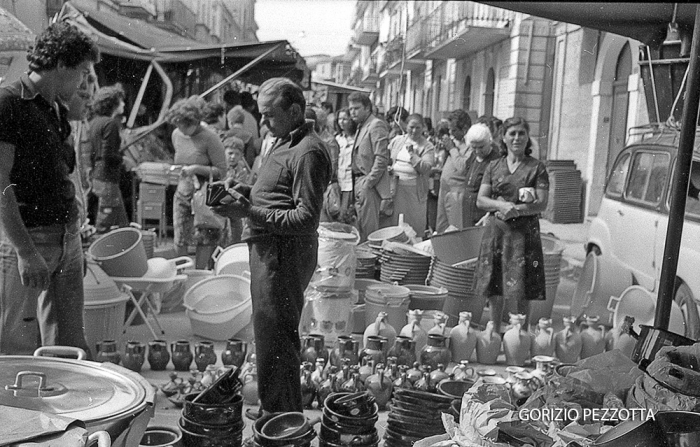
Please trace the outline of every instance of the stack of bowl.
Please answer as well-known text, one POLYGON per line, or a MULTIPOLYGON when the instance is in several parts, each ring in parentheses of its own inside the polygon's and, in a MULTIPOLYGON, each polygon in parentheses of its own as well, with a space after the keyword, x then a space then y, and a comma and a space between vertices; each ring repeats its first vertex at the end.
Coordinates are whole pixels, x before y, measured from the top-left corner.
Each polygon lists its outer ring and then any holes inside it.
POLYGON ((267 414, 257 420, 253 425, 253 443, 255 447, 309 447, 312 440, 316 437, 316 433, 312 425, 303 413, 297 412, 285 412, 281 413, 273 413, 267 414))
POLYGON ((404 243, 409 242, 409 237, 404 231, 403 227, 397 226, 392 226, 377 230, 368 235, 367 242, 370 248, 380 250, 385 240, 386 241, 404 243))
POLYGON ((409 447, 421 439, 446 433, 441 418, 441 412, 450 413, 452 398, 444 395, 412 390, 397 388, 394 392, 385 433, 385 447, 409 447))
POLYGON ((379 258, 380 266, 380 277, 381 281, 389 283, 397 283, 401 285, 408 284, 425 284, 430 268, 431 262, 431 255, 410 245, 393 242, 383 244, 379 258))
POLYGON ((378 407, 373 396, 367 392, 360 392, 356 393, 331 393, 324 402, 323 415, 319 437, 319 447, 338 447, 351 445, 355 447, 375 447, 380 443, 375 425, 378 419, 378 407))
POLYGON ((357 262, 355 274, 355 279, 373 279, 375 276, 376 266, 378 255, 369 247, 365 245, 355 246, 355 253, 357 258, 357 262))
POLYGON ((193 401, 200 393, 185 395, 182 413, 179 423, 179 427, 182 432, 182 440, 184 447, 240 447, 242 442, 242 434, 244 427, 244 422, 241 417, 243 400, 241 394, 235 394, 228 402, 216 403, 202 403, 193 401))
POLYGON ((475 280, 474 275, 477 259, 475 258, 452 265, 442 261, 437 258, 433 258, 427 281, 429 285, 437 287, 443 287, 447 289, 448 294, 444 303, 443 311, 449 316, 448 326, 456 326, 458 323, 460 311, 467 311, 472 313, 472 321, 480 321, 486 301, 485 298, 476 297, 473 290, 475 280))
POLYGON ((449 413, 453 415, 456 422, 459 422, 461 410, 462 400, 465 393, 474 385, 474 381, 470 380, 454 380, 448 379, 440 382, 437 387, 439 393, 448 397, 452 400, 449 413))

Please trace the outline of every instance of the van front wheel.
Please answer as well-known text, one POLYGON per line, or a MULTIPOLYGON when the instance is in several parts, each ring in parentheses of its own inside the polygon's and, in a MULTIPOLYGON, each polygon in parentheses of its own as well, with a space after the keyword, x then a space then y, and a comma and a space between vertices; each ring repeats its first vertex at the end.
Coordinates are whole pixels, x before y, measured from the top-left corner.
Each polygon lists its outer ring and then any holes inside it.
POLYGON ((700 336, 700 318, 697 305, 694 300, 692 292, 688 286, 680 280, 677 280, 678 283, 674 299, 679 306, 684 317, 685 329, 685 336, 694 340, 697 340, 700 336))

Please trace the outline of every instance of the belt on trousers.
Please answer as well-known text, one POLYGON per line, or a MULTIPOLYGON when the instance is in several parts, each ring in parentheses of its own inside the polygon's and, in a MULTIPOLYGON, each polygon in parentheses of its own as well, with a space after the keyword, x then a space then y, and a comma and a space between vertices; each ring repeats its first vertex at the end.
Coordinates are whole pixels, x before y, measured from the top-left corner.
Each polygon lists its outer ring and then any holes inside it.
POLYGON ((352 173, 352 178, 355 179, 366 176, 364 174, 360 172, 357 173, 355 172, 352 173))
POLYGON ((64 237, 71 225, 54 225, 28 228, 29 235, 34 243, 45 244, 52 244, 59 245, 63 244, 64 237))

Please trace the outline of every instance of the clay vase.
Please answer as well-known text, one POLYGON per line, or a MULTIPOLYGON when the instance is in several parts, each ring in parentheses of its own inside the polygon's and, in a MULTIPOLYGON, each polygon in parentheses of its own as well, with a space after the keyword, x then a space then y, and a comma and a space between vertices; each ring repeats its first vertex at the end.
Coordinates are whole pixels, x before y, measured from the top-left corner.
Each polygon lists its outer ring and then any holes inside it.
POLYGON ((388 342, 388 338, 376 335, 372 335, 367 337, 365 344, 365 348, 360 352, 360 361, 365 358, 373 360, 374 364, 385 363, 385 358, 386 346, 388 342))
POLYGON ((368 377, 365 382, 367 390, 373 395, 380 410, 385 409, 386 405, 390 400, 393 389, 393 382, 389 377, 385 375, 385 370, 383 365, 378 365, 376 373, 368 377))
POLYGON ((554 332, 551 326, 552 322, 551 318, 540 318, 537 328, 535 332, 532 344, 532 355, 535 356, 541 355, 546 356, 553 356, 555 351, 554 332))
POLYGON ((585 323, 587 327, 585 330, 581 331, 581 337, 582 347, 580 357, 584 359, 604 352, 605 348, 605 328, 601 325, 597 325, 599 318, 598 316, 592 316, 590 317, 586 317, 585 323))
POLYGON ((312 365, 308 362, 304 362, 302 366, 301 377, 300 376, 301 384, 302 406, 305 408, 312 408, 312 405, 316 396, 317 387, 312 378, 312 365))
POLYGON ((343 392, 353 393, 365 391, 366 389, 358 373, 352 373, 351 378, 341 385, 340 390, 343 392))
POLYGON ((146 356, 146 346, 144 343, 136 341, 128 341, 125 348, 125 352, 122 361, 122 365, 128 369, 136 372, 140 372, 146 356))
POLYGON ((325 361, 321 358, 317 358, 317 359, 314 371, 311 374, 311 379, 317 387, 324 381, 325 377, 325 361))
POLYGON ((431 377, 431 382, 437 385, 439 383, 444 380, 449 379, 449 375, 446 371, 446 365, 441 363, 437 365, 437 369, 433 370, 430 375, 431 377))
POLYGON ((436 392, 437 389, 435 384, 431 381, 430 375, 432 371, 430 366, 425 366, 423 371, 422 376, 419 380, 414 383, 414 388, 419 391, 430 392, 436 392))
POLYGON ((252 368, 243 378, 243 386, 241 389, 241 394, 245 403, 249 405, 258 405, 259 400, 258 393, 258 389, 257 372, 256 368, 252 368))
POLYGON ((191 363, 192 363, 194 356, 191 350, 190 342, 186 340, 180 340, 171 344, 171 360, 176 371, 189 371, 191 363))
POLYGON ((531 373, 524 371, 515 373, 515 382, 511 386, 511 393, 517 406, 523 405, 532 394, 534 390, 533 377, 531 373))
POLYGON ((170 360, 170 354, 168 351, 167 341, 163 340, 153 340, 148 343, 148 354, 147 358, 151 370, 158 371, 165 370, 170 360))
POLYGON ((515 324, 503 335, 503 346, 507 365, 523 366, 526 361, 530 359, 531 345, 531 335, 522 329, 522 324, 523 318, 519 318, 515 324))
POLYGON ((387 354, 388 357, 395 357, 397 365, 411 366, 416 361, 417 357, 415 350, 415 342, 411 337, 400 335, 397 336, 394 344, 387 354))
POLYGON ((449 336, 449 332, 447 330, 447 324, 449 317, 448 315, 442 312, 435 312, 434 319, 434 326, 428 332, 428 334, 438 334, 447 337, 449 336))
POLYGON ((462 360, 470 360, 473 352, 476 346, 477 340, 476 332, 470 327, 470 323, 472 316, 471 312, 464 311, 459 313, 459 321, 457 325, 451 329, 449 337, 449 346, 452 356, 452 362, 458 362, 462 360))
POLYGON ((212 365, 216 363, 217 357, 214 350, 214 346, 213 342, 207 341, 203 341, 195 343, 195 353, 194 360, 198 370, 201 372, 205 371, 208 365, 212 365))
POLYGON ((369 336, 380 336, 385 337, 388 341, 387 350, 389 346, 393 346, 397 334, 395 329, 387 322, 387 312, 379 312, 375 321, 375 322, 368 325, 363 334, 363 346, 367 346, 369 336))
POLYGON ((447 339, 444 335, 436 334, 428 334, 428 342, 421 352, 420 357, 420 363, 424 366, 430 366, 432 371, 433 370, 437 369, 439 364, 448 365, 451 359, 451 353, 447 346, 447 339))
POLYGON ((336 392, 337 372, 337 367, 333 366, 332 365, 330 373, 326 379, 320 384, 317 390, 317 398, 318 408, 321 409, 323 408, 325 400, 331 393, 336 392))
POLYGON ((351 364, 357 364, 359 361, 359 341, 348 335, 339 335, 337 341, 337 346, 331 351, 329 359, 331 366, 341 366, 341 359, 348 358, 351 364))
POLYGON ((533 382, 539 387, 546 385, 548 377, 552 374, 553 370, 553 364, 556 360, 553 356, 537 355, 532 358, 536 365, 536 368, 531 373, 533 376, 533 382))
POLYGON ((245 341, 235 338, 227 339, 225 350, 221 354, 221 360, 223 365, 227 366, 232 365, 240 369, 245 361, 245 359, 247 352, 247 345, 245 341))
POLYGON ((405 370, 399 373, 399 377, 393 383, 393 389, 413 389, 413 384, 408 378, 407 371, 405 370))
POLYGON ((409 310, 407 314, 408 322, 401 330, 399 335, 410 338, 414 341, 415 347, 415 353, 417 357, 427 342, 428 333, 422 328, 420 323, 423 315, 423 310, 415 309, 417 310, 409 310))
POLYGON ((115 340, 109 339, 96 343, 96 349, 97 353, 95 357, 95 361, 102 363, 103 362, 110 362, 118 365, 121 359, 121 355, 118 350, 117 343, 115 340))
POLYGON ((301 358, 302 362, 310 362, 313 366, 318 358, 323 358, 327 363, 328 359, 328 353, 325 348, 325 341, 323 335, 313 334, 302 336, 301 358))
POLYGON ((555 356, 563 363, 576 363, 579 359, 582 347, 581 335, 577 332, 574 324, 576 319, 575 317, 563 317, 564 329, 556 333, 554 341, 555 349, 555 356))
POLYGON ((500 353, 501 345, 501 336, 494 329, 494 322, 488 321, 485 329, 477 334, 477 342, 476 346, 477 358, 477 363, 482 364, 491 365, 495 364, 500 353))

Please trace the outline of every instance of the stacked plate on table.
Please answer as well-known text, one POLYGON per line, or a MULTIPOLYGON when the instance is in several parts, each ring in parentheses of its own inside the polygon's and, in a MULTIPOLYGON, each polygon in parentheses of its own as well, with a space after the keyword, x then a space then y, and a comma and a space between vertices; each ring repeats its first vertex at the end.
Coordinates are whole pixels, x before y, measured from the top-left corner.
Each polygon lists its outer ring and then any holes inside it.
POLYGON ((378 407, 374 397, 368 392, 359 392, 357 393, 332 393, 325 399, 323 407, 323 415, 319 437, 319 447, 343 447, 347 446, 360 447, 377 447, 379 440, 376 425, 378 418, 378 407))
POLYGON ((443 311, 449 316, 448 326, 455 326, 458 322, 460 311, 467 311, 472 313, 472 321, 476 322, 480 322, 485 302, 485 298, 481 297, 476 297, 473 290, 475 285, 475 280, 474 276, 477 258, 460 262, 453 265, 448 264, 442 261, 437 258, 433 258, 428 278, 428 284, 431 286, 447 288, 448 294, 444 304, 443 311))
POLYGON ((368 236, 367 241, 370 247, 380 249, 384 241, 405 243, 409 242, 409 238, 402 227, 398 226, 391 226, 374 231, 368 236))
POLYGON ((355 253, 357 258, 357 262, 355 274, 355 279, 374 279, 378 257, 378 253, 368 246, 364 245, 355 247, 355 253))
POLYGON ((546 162, 550 183, 550 193, 547 207, 544 213, 544 217, 554 223, 578 223, 582 222, 582 212, 581 208, 582 186, 581 172, 577 169, 573 160, 551 160, 546 162))
POLYGON ((380 267, 380 280, 383 282, 392 283, 396 282, 400 285, 409 284, 425 284, 430 269, 431 259, 430 254, 406 244, 393 242, 385 242, 379 257, 380 267))
POLYGON ((444 395, 420 391, 397 388, 394 393, 388 416, 384 439, 386 447, 409 447, 415 442, 428 437, 446 433, 441 418, 441 413, 450 413, 452 398, 444 395))

